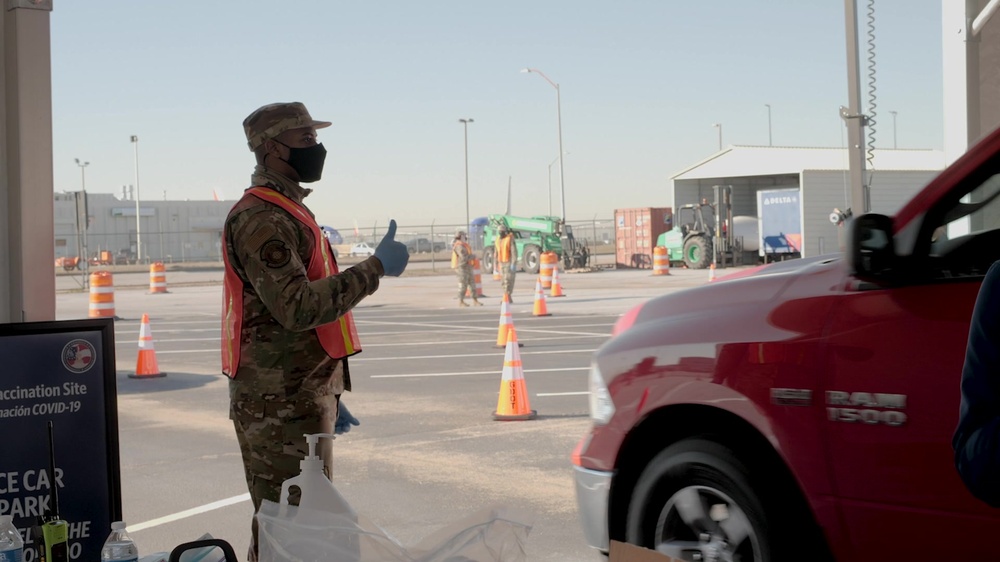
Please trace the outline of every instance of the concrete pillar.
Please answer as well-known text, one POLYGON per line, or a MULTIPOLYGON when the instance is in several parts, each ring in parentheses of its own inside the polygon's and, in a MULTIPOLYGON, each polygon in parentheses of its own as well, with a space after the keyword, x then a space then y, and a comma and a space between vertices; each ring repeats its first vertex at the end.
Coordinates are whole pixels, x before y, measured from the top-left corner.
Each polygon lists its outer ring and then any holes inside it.
POLYGON ((3 55, 0 59, 3 86, 0 90, 0 179, 0 323, 55 320, 55 304, 52 145, 50 16, 53 0, 4 0, 0 21, 3 55))

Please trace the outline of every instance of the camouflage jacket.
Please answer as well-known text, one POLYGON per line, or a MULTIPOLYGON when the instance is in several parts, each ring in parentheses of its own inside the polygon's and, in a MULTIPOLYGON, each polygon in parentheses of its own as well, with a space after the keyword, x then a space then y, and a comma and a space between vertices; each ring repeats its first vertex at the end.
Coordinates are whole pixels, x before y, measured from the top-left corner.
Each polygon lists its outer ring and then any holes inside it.
MULTIPOLYGON (((336 275, 310 282, 306 272, 315 241, 307 228, 281 208, 256 198, 245 198, 231 210, 225 226, 227 259, 243 282, 243 319, 240 335, 241 356, 237 376, 230 383, 231 400, 297 401, 303 392, 315 397, 350 390, 348 359, 336 360, 327 355, 312 328, 336 320, 378 289, 380 276, 384 273, 379 259, 372 257, 336 275)), ((251 185, 269 187, 299 203, 312 191, 262 166, 256 166, 251 185)))

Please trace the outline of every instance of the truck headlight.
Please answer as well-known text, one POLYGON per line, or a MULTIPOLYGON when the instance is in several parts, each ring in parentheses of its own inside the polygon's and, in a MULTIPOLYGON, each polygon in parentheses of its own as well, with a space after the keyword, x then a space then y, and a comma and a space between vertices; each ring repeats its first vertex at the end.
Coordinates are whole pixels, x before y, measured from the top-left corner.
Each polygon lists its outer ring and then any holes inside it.
POLYGON ((607 424, 613 416, 615 412, 615 408, 610 393, 602 375, 596 362, 593 362, 591 367, 589 376, 590 406, 590 416, 594 423, 602 425, 607 424))

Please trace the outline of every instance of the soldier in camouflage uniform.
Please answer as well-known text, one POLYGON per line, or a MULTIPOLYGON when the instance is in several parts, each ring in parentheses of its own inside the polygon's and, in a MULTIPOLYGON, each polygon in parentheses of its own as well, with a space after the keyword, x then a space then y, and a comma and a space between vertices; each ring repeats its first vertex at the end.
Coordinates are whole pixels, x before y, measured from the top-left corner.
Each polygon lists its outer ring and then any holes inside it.
POLYGON ((507 300, 512 303, 512 292, 516 275, 517 251, 513 233, 504 225, 499 228, 498 232, 499 236, 496 240, 496 245, 495 258, 502 276, 501 284, 503 292, 507 300))
POLYGON ((465 307, 469 306, 464 299, 467 291, 472 296, 473 302, 476 306, 482 306, 482 304, 478 299, 478 292, 475 284, 473 266, 474 259, 471 248, 467 241, 467 236, 466 232, 462 230, 457 230, 453 244, 452 255, 452 266, 456 271, 458 279, 459 293, 459 307, 465 307))
MULTIPOLYGON (((258 161, 251 179, 251 187, 229 213, 224 232, 226 274, 223 328, 223 370, 230 378, 230 411, 241 450, 247 483, 256 513, 263 499, 278 502, 282 482, 300 473, 299 463, 308 452, 303 433, 342 433, 358 423, 339 401, 341 393, 352 389, 347 357, 361 350, 349 311, 378 289, 381 275, 400 275, 408 259, 404 244, 394 241, 394 220, 375 255, 339 273, 332 251, 303 200, 312 191, 299 184, 320 180, 326 151, 316 140, 316 130, 332 123, 313 120, 302 103, 273 104, 258 108, 243 123, 249 146, 258 161)), ((332 450, 330 440, 322 439, 320 450, 330 477, 332 450)), ((254 518, 249 560, 257 558, 257 526, 254 518)))

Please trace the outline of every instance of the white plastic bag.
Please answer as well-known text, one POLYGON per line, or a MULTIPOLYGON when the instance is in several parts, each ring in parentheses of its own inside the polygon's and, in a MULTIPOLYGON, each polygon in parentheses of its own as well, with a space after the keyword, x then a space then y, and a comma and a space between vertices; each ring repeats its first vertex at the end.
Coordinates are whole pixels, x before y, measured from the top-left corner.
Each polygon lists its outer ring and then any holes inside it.
POLYGON ((279 504, 264 500, 256 516, 259 529, 259 562, 309 562, 326 561, 349 562, 526 562, 527 558, 524 546, 530 527, 524 515, 505 508, 483 510, 445 527, 408 549, 362 515, 355 521, 348 516, 279 504))

